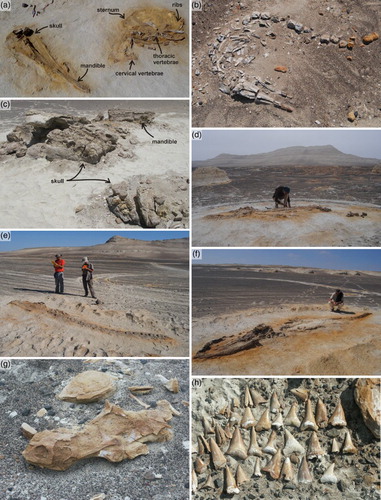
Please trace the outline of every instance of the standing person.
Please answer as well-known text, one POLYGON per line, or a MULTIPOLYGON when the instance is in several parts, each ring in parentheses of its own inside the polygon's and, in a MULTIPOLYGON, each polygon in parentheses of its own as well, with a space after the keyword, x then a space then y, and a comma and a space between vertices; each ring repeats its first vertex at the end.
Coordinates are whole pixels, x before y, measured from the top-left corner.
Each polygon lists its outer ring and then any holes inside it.
POLYGON ((84 257, 82 260, 82 281, 85 293, 85 297, 88 296, 88 292, 90 289, 90 291, 92 298, 96 299, 93 286, 93 276, 94 266, 89 262, 88 257, 84 257))
POLYGON ((55 293, 63 294, 64 292, 64 272, 65 260, 63 259, 61 254, 57 254, 56 256, 55 254, 56 260, 51 262, 53 263, 54 269, 55 289, 55 293))
POLYGON ((343 292, 339 289, 335 289, 337 290, 331 295, 329 300, 328 302, 330 305, 331 311, 334 312, 334 309, 336 305, 337 307, 337 311, 340 311, 341 308, 344 304, 344 296, 343 292))
POLYGON ((278 204, 291 208, 290 199, 290 188, 285 186, 280 186, 278 187, 277 187, 272 197, 275 203, 275 208, 278 208, 278 204))

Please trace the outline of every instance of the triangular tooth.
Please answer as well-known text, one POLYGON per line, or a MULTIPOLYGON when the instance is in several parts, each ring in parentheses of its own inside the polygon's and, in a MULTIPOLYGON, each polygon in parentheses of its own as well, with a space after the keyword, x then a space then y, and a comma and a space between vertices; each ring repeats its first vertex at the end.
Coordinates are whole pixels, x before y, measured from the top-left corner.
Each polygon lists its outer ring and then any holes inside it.
POLYGON ((236 483, 238 487, 245 482, 249 481, 249 478, 245 473, 243 469, 240 464, 237 466, 236 475, 236 483))
POLYGON ((226 416, 228 405, 226 405, 222 407, 221 408, 218 412, 220 415, 226 416))
POLYGON ((212 457, 212 461, 215 468, 218 469, 225 467, 226 463, 226 459, 222 452, 218 446, 213 438, 210 438, 209 441, 210 452, 212 457))
POLYGON ((261 461, 259 457, 256 460, 254 468, 254 477, 260 477, 262 476, 261 471, 261 461))
POLYGON ((281 451, 279 448, 275 455, 274 454, 268 463, 267 463, 265 467, 262 467, 262 471, 268 472, 273 479, 279 479, 280 475, 281 467, 281 451))
POLYGON ((272 427, 278 430, 282 428, 283 428, 283 418, 281 413, 278 413, 277 417, 275 419, 272 423, 272 427))
POLYGON ((192 469, 192 492, 195 493, 197 491, 198 487, 198 479, 196 473, 194 469, 192 469))
POLYGON ((281 406, 280 405, 280 404, 277 393, 274 391, 273 390, 270 401, 270 409, 271 413, 278 413, 279 410, 281 406))
POLYGON ((283 451, 283 455, 288 456, 292 454, 292 453, 303 454, 305 453, 305 449, 287 429, 285 429, 285 445, 283 451))
POLYGON ((260 432, 261 431, 266 430, 270 430, 271 428, 271 423, 270 418, 269 409, 265 409, 255 427, 256 431, 260 432))
POLYGON ((248 455, 261 456, 263 455, 262 451, 259 446, 257 442, 256 432, 254 427, 251 427, 250 432, 250 443, 248 451, 248 455))
POLYGON ((239 489, 231 472, 229 467, 226 464, 225 471, 225 492, 230 495, 233 494, 239 493, 239 489))
POLYGON ((235 408, 240 408, 240 403, 238 398, 236 397, 234 397, 232 401, 232 410, 234 411, 235 408))
POLYGON ((252 388, 250 388, 250 391, 253 403, 254 403, 254 406, 258 406, 264 404, 266 404, 266 401, 256 389, 252 388))
POLYGON ((283 463, 281 471, 281 476, 280 476, 285 482, 293 481, 294 477, 294 471, 289 457, 286 457, 283 463))
POLYGON ((336 484, 338 481, 338 479, 334 473, 334 469, 335 465, 334 463, 331 463, 324 473, 322 477, 320 478, 320 482, 323 483, 336 484))
POLYGON ((307 457, 310 458, 316 457, 320 455, 324 455, 325 454, 322 448, 321 448, 319 440, 316 432, 314 430, 311 434, 308 444, 307 457))
POLYGON ((345 437, 342 449, 342 453, 347 454, 356 454, 358 451, 353 442, 349 431, 347 431, 345 437))
POLYGON ((224 431, 227 439, 231 439, 233 434, 232 427, 231 423, 230 422, 225 426, 224 431))
POLYGON ((339 445, 336 439, 337 438, 333 438, 332 440, 331 449, 331 453, 336 454, 334 453, 339 453, 340 450, 339 445))
POLYGON ((291 389, 291 391, 290 392, 304 402, 308 400, 306 399, 309 399, 309 392, 307 389, 300 387, 299 388, 291 389))
POLYGON ((207 453, 207 452, 210 453, 210 448, 208 443, 204 437, 205 436, 199 435, 198 438, 198 450, 200 455, 207 453))
POLYGON ((227 440, 227 438, 225 432, 222 428, 220 424, 216 424, 215 427, 215 429, 216 443, 220 446, 226 442, 227 440))
POLYGON ((299 428, 301 424, 301 422, 297 415, 298 404, 295 402, 293 402, 288 413, 284 420, 284 424, 287 425, 293 426, 299 428))
POLYGON ((328 420, 327 410, 325 405, 323 401, 319 398, 316 405, 315 415, 315 419, 317 424, 319 428, 323 428, 327 426, 328 420))
POLYGON ((312 410, 311 400, 307 399, 305 406, 305 415, 300 428, 302 431, 310 429, 313 430, 317 431, 318 429, 312 410))
POLYGON ((247 407, 253 407, 254 405, 250 392, 249 388, 247 385, 245 388, 244 402, 244 406, 247 407))
POLYGON ((242 428, 247 429, 248 429, 254 425, 255 421, 254 417, 251 410, 249 406, 247 406, 244 411, 240 424, 242 428))
POLYGON ((229 422, 235 424, 239 423, 241 421, 241 417, 238 412, 234 411, 232 411, 229 420, 229 422))
POLYGON ((207 466, 203 460, 201 458, 197 457, 195 461, 194 468, 197 474, 201 474, 205 472, 207 470, 207 466))
POLYGON ((211 423, 207 417, 205 416, 203 416, 202 420, 203 424, 204 432, 205 435, 212 434, 214 434, 214 428, 213 428, 211 423))
POLYGON ((227 454, 240 459, 245 460, 247 457, 247 451, 242 438, 240 431, 238 427, 236 427, 228 449, 226 452, 227 454))
POLYGON ((266 453, 274 455, 275 454, 277 450, 276 443, 276 439, 277 435, 275 431, 272 431, 268 440, 266 444, 263 448, 263 451, 266 453))
POLYGON ((305 454, 302 459, 300 465, 298 472, 298 482, 304 484, 309 483, 313 481, 313 478, 309 469, 307 461, 305 454))
POLYGON ((336 407, 328 422, 330 425, 339 427, 343 427, 347 426, 347 423, 343 407, 342 406, 340 399, 339 399, 336 407))
POLYGON ((211 474, 209 474, 207 479, 205 483, 199 488, 201 489, 215 489, 214 481, 213 480, 211 474))

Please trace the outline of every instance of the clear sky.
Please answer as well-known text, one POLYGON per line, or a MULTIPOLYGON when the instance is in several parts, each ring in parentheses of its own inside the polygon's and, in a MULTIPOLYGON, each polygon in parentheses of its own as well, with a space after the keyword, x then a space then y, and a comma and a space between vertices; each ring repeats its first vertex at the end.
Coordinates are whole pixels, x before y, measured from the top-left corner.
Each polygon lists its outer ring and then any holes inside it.
POLYGON ((204 160, 213 158, 223 153, 244 155, 270 152, 282 148, 294 146, 332 145, 343 153, 356 155, 361 157, 381 159, 381 130, 321 130, 317 129, 311 130, 254 130, 203 130, 203 140, 192 140, 193 160, 204 160))
POLYGON ((353 249, 318 250, 274 249, 245 249, 241 250, 237 249, 223 249, 215 250, 204 249, 202 252, 202 260, 193 260, 193 264, 230 264, 265 265, 281 265, 322 268, 340 270, 381 271, 381 249, 363 249, 359 250, 353 249))
POLYGON ((11 231, 11 242, 0 242, 0 252, 4 252, 27 248, 48 247, 73 247, 90 246, 104 243, 110 238, 114 236, 121 236, 127 238, 147 241, 186 238, 188 237, 188 231, 156 231, 149 230, 145 231, 11 231))

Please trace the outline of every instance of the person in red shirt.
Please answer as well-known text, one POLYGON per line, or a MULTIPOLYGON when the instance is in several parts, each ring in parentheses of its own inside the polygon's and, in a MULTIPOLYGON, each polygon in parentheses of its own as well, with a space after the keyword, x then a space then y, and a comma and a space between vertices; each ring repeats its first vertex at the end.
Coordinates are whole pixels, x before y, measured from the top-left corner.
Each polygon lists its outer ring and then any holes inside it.
POLYGON ((51 262, 53 263, 54 269, 55 289, 55 293, 63 294, 64 292, 64 271, 65 261, 60 254, 55 255, 56 259, 56 260, 51 262))

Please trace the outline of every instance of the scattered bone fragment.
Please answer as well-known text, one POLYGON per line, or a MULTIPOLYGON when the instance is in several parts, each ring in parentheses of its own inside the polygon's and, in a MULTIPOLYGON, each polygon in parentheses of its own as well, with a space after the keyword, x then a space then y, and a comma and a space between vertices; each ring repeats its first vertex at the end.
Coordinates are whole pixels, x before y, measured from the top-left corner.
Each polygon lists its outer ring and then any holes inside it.
POLYGON ((20 429, 22 434, 29 440, 37 433, 37 430, 33 428, 33 427, 26 423, 23 423, 20 429))
POLYGON ((128 387, 129 390, 134 393, 142 394, 146 394, 150 393, 153 389, 153 386, 148 386, 148 385, 146 386, 132 386, 128 387))
POLYGON ((45 408, 41 408, 41 409, 37 411, 36 416, 38 417, 42 417, 46 415, 47 414, 47 410, 45 408))
POLYGON ((114 378, 108 374, 103 372, 93 370, 89 370, 79 374, 72 378, 69 382, 57 397, 59 399, 72 402, 81 403, 88 403, 97 401, 108 396, 114 392, 115 388, 114 378))

